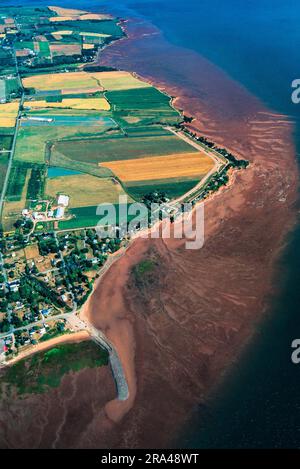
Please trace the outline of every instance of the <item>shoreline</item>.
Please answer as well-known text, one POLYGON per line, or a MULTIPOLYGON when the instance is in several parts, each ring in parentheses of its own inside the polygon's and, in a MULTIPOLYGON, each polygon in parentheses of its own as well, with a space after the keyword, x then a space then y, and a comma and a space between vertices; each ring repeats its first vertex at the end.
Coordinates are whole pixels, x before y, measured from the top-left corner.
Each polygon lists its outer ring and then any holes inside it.
POLYGON ((4 366, 1 366, 0 369, 5 369, 13 365, 21 360, 25 359, 31 356, 54 347, 57 345, 62 345, 66 343, 78 343, 83 341, 90 340, 90 335, 85 331, 78 331, 80 332, 67 333, 40 343, 32 346, 31 348, 22 352, 10 360, 5 363, 4 366))
MULTIPOLYGON (((164 447, 173 439, 178 429, 182 427, 197 404, 204 404, 223 381, 226 375, 248 346, 259 325, 266 315, 274 287, 274 279, 278 274, 276 265, 295 222, 296 180, 298 173, 292 160, 271 162, 257 150, 253 150, 250 167, 241 173, 234 171, 227 186, 222 187, 205 201, 206 219, 206 243, 202 251, 194 255, 184 252, 183 243, 177 240, 151 240, 140 238, 134 239, 123 254, 111 264, 94 284, 92 291, 79 313, 87 316, 114 344, 122 362, 130 388, 130 399, 120 404, 115 399, 105 406, 105 412, 111 422, 119 422, 117 426, 110 427, 108 439, 113 443, 108 447, 164 447), (155 274, 159 280, 141 291, 134 282, 131 269, 140 261, 153 254, 159 266, 155 274), (282 210, 276 192, 267 184, 267 171, 285 171, 289 174, 285 202, 287 208, 282 210), (278 205, 279 209, 278 223, 272 221, 278 205), (273 229, 276 240, 265 236, 273 229), (228 271, 228 279, 224 277, 224 270, 228 271), (244 234, 244 226, 250 230, 244 234), (252 268, 246 269, 246 261, 252 268), (286 223, 285 230, 279 225, 286 223), (264 183, 268 192, 265 196, 264 183)), ((243 158, 248 159, 243 146, 232 135, 233 147, 225 143, 217 119, 212 116, 207 134, 203 125, 208 123, 208 115, 204 105, 196 114, 192 125, 203 135, 243 158)), ((193 99, 183 92, 172 98, 175 84, 151 80, 147 81, 169 96, 179 112, 193 111, 193 99)), ((286 143, 292 126, 282 116, 259 106, 255 113, 266 112, 266 139, 273 140, 268 134, 269 125, 283 130, 278 139, 286 143)), ((109 45, 102 51, 108 60, 118 60, 109 49, 122 50, 122 43, 133 40, 128 36, 109 45)), ((282 174, 278 174, 272 182, 279 184, 282 174)), ((131 72, 145 80, 145 76, 137 72, 131 72)), ((248 137, 247 128, 241 139, 248 137)), ((258 99, 254 98, 256 108, 258 99)))
MULTIPOLYGON (((260 322, 265 316, 270 304, 269 298, 272 296, 272 292, 274 288, 273 281, 277 275, 276 264, 284 249, 287 238, 289 234, 295 225, 296 217, 293 205, 297 198, 295 193, 297 184, 296 180, 297 172, 297 168, 295 177, 290 176, 293 182, 290 186, 288 195, 290 207, 288 211, 290 215, 290 219, 285 230, 281 232, 276 241, 276 247, 266 254, 268 257, 267 265, 268 273, 263 286, 261 289, 260 300, 256 301, 261 303, 261 312, 256 317, 250 328, 249 323, 239 329, 240 338, 239 343, 234 346, 230 354, 227 349, 226 355, 229 357, 224 361, 226 364, 219 365, 218 372, 213 379, 215 386, 209 386, 210 392, 217 387, 219 383, 223 381, 224 377, 231 367, 230 364, 236 361, 251 341, 257 327, 260 322)), ((144 74, 139 71, 132 72, 132 68, 127 68, 123 66, 123 58, 118 50, 115 56, 109 52, 113 47, 112 45, 105 51, 108 60, 101 61, 101 64, 111 63, 112 66, 116 66, 119 58, 122 66, 118 65, 118 68, 129 70, 137 76, 153 85, 170 96, 174 96, 174 89, 172 85, 168 86, 165 81, 154 80, 151 76, 144 74)), ((239 189, 236 188, 246 176, 235 173, 228 186, 223 187, 205 202, 207 210, 211 211, 215 209, 214 206, 222 204, 223 195, 228 198, 228 194, 232 191, 239 192, 239 189)), ((228 149, 241 157, 248 159, 244 151, 240 151, 234 146, 229 145, 221 139, 217 139, 212 136, 210 132, 205 132, 199 122, 197 115, 193 121, 193 131, 198 130, 199 134, 205 136, 220 145, 224 145, 228 149), (195 123, 198 124, 195 129, 195 123)), ((262 112, 266 112, 266 123, 272 125, 275 123, 279 125, 292 127, 286 116, 279 115, 273 111, 269 111, 263 107, 257 113, 262 112), (280 123, 279 119, 284 121, 280 123)), ((120 279, 120 274, 113 273, 109 276, 108 271, 102 281, 102 285, 96 286, 94 295, 98 296, 98 305, 102 297, 107 297, 103 290, 107 288, 109 292, 109 277, 115 275, 120 279)), ((173 100, 173 104, 177 106, 177 110, 188 114, 187 115, 194 116, 193 109, 188 106, 186 107, 182 104, 185 98, 179 93, 173 100)), ((135 384, 141 374, 136 363, 139 359, 137 355, 136 344, 132 347, 127 342, 127 345, 132 351, 131 361, 135 361, 134 369, 137 375, 133 380, 135 384)), ((98 314, 96 305, 91 305, 90 315, 94 317, 94 321, 100 324, 102 322, 98 314)), ((217 228, 215 222, 209 222, 209 226, 206 232, 206 237, 212 237, 217 228)), ((254 168, 245 170, 245 173, 249 172, 257 172, 257 158, 252 161, 254 168)), ((138 252, 141 253, 141 249, 132 247, 130 257, 132 257, 132 251, 134 252, 133 257, 139 258, 138 252)), ((126 288, 126 279, 129 275, 128 271, 122 284, 122 289, 126 288)), ((295 158, 289 163, 295 171, 296 164, 295 158)), ((130 260, 129 264, 136 265, 136 260, 130 260)), ((194 403, 201 401, 200 395, 194 403)), ((127 41, 132 40, 129 33, 127 41)), ((254 98, 256 108, 258 100, 254 98)), ((122 49, 122 46, 117 45, 117 49, 122 49)), ((227 211, 225 207, 221 212, 227 211)), ((209 395, 208 390, 204 395, 209 395)), ((168 244, 172 245, 172 241, 168 244)), ((221 219, 222 223, 225 220, 221 219)))

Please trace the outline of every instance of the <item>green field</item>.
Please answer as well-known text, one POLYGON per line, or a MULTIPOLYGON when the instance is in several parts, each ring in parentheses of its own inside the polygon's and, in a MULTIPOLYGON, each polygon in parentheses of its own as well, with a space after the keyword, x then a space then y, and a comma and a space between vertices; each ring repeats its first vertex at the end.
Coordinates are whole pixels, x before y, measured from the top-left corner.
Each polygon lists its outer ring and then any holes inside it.
POLYGON ((42 393, 46 392, 51 388, 55 388, 59 386, 64 375, 71 372, 76 372, 86 368, 95 368, 108 365, 108 353, 97 345, 90 341, 77 344, 72 344, 60 345, 47 351, 38 353, 28 358, 26 358, 4 370, 1 375, 0 380, 1 392, 4 384, 11 391, 16 390, 17 394, 42 393))
POLYGON ((146 88, 131 89, 118 91, 110 91, 106 92, 106 96, 109 101, 116 106, 116 110, 126 110, 143 111, 148 110, 155 113, 163 111, 167 113, 175 114, 178 118, 179 113, 170 106, 170 98, 153 87, 148 87, 146 88))
POLYGON ((96 226, 99 221, 99 216, 96 215, 97 206, 85 206, 87 207, 74 208, 69 211, 75 217, 69 220, 59 222, 59 229, 74 229, 82 227, 92 227, 96 226))
POLYGON ((11 94, 17 94, 20 90, 19 82, 18 78, 9 78, 11 79, 6 79, 5 83, 6 89, 6 97, 10 97, 11 94))
POLYGON ((127 193, 134 199, 140 201, 144 196, 153 192, 158 191, 163 193, 170 199, 175 199, 181 196, 190 190, 198 184, 200 180, 200 179, 180 180, 176 179, 160 180, 154 181, 149 184, 145 184, 145 181, 141 181, 141 184, 135 183, 131 185, 127 184, 125 187, 127 193))
MULTIPOLYGON (((91 206, 87 207, 83 207, 71 209, 70 212, 75 218, 65 221, 59 222, 59 229, 74 229, 82 227, 94 227, 100 222, 102 217, 96 214, 97 206, 91 206)), ((118 212, 119 205, 115 203, 116 215, 116 222, 118 223, 119 219, 118 212)), ((114 219, 112 218, 110 223, 114 224, 114 219)), ((128 206, 131 204, 129 202, 128 206)))
POLYGON ((121 29, 118 25, 116 20, 105 20, 97 21, 83 20, 78 21, 65 21, 59 25, 57 25, 60 29, 76 31, 81 32, 90 32, 106 34, 114 37, 115 38, 119 38, 123 36, 123 33, 121 29), (63 23, 63 28, 61 27, 63 23))
POLYGON ((6 174, 8 163, 8 158, 7 154, 0 154, 0 191, 1 193, 2 189, 6 174))
MULTIPOLYGON (((50 161, 50 166, 55 167, 59 167, 71 170, 79 171, 79 172, 88 174, 102 178, 112 177, 113 173, 107 168, 101 167, 94 163, 84 162, 75 161, 56 151, 54 146, 51 152, 50 161)), ((73 143, 76 144, 76 142, 73 143)))
POLYGON ((14 46, 16 50, 29 49, 32 51, 34 51, 34 45, 33 41, 24 41, 20 42, 16 42, 14 45, 14 46))
POLYGON ((114 110, 116 119, 122 121, 128 124, 151 124, 155 123, 168 124, 174 124, 182 120, 180 115, 170 104, 170 98, 153 87, 148 87, 146 88, 131 89, 119 91, 112 91, 106 92, 106 97, 110 103, 113 110, 114 110))
POLYGON ((193 147, 169 132, 169 135, 144 137, 134 136, 128 138, 123 137, 92 139, 74 143, 65 141, 56 143, 55 150, 64 155, 68 158, 77 161, 97 163, 112 161, 117 160, 122 160, 152 156, 158 156, 167 155, 175 153, 192 153, 198 151, 193 147))
POLYGON ((2 218, 2 226, 4 231, 10 231, 14 230, 14 224, 20 216, 21 211, 25 208, 27 203, 27 198, 28 184, 30 180, 31 173, 32 169, 16 166, 12 171, 10 175, 9 184, 6 200, 4 203, 2 218))
POLYGON ((12 135, 0 135, 0 151, 6 150, 10 150, 12 145, 13 137, 12 135))
POLYGON ((100 126, 86 126, 82 125, 78 126, 74 125, 28 125, 26 126, 21 126, 19 130, 16 147, 15 157, 15 161, 44 164, 47 161, 48 157, 46 153, 46 143, 55 141, 57 140, 71 137, 82 138, 97 134, 97 131, 101 131, 100 126))
POLYGON ((50 52, 49 43, 46 41, 41 41, 37 44, 39 44, 39 56, 42 57, 48 57, 50 56, 50 52))
POLYGON ((4 79, 0 79, 0 100, 5 100, 6 98, 6 88, 5 81, 4 79))
POLYGON ((6 193, 6 197, 8 201, 20 201, 21 199, 26 178, 28 171, 28 167, 25 165, 20 165, 14 164, 11 170, 9 179, 8 188, 6 193))

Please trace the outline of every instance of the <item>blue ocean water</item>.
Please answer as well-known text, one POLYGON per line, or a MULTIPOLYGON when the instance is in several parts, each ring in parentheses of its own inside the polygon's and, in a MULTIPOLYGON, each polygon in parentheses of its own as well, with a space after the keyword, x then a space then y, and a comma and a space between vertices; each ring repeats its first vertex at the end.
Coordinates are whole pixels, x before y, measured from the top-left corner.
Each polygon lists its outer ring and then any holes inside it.
MULTIPOLYGON (((272 109, 287 114, 296 122, 295 143, 300 148, 300 106, 291 102, 291 81, 300 77, 300 4, 298 0, 190 0, 186 2, 179 0, 118 0, 62 1, 56 0, 55 4, 64 6, 98 8, 102 6, 108 10, 127 16, 141 15, 159 27, 170 42, 193 49, 220 67, 272 109)), ((205 408, 196 409, 191 421, 181 434, 176 445, 197 448, 300 447, 300 399, 299 395, 300 367, 292 364, 290 358, 290 345, 293 339, 300 336, 300 296, 299 292, 300 272, 300 225, 290 237, 286 251, 280 262, 281 274, 281 294, 274 301, 269 316, 262 325, 251 345, 226 379, 221 388, 205 408)), ((31 1, 27 3, 48 4, 48 1, 31 1)), ((17 2, 5 1, 0 4, 14 4, 17 2)))

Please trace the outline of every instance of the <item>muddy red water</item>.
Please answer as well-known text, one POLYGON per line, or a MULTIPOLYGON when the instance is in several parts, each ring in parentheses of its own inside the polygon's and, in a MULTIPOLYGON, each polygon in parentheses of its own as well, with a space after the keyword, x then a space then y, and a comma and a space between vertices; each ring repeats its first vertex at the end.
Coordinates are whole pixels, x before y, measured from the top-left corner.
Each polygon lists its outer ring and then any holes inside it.
MULTIPOLYGON (((40 442, 38 435, 44 423, 41 416, 38 430, 30 419, 26 428, 37 435, 29 441, 34 446, 77 447, 164 447, 170 443, 196 404, 203 402, 250 338, 266 310, 272 289, 275 262, 284 243, 285 237, 295 220, 296 208, 297 170, 292 136, 293 124, 288 119, 265 108, 260 102, 222 72, 194 52, 171 45, 155 30, 129 21, 127 25, 129 37, 107 48, 99 59, 101 63, 136 72, 176 98, 175 104, 187 114, 195 117, 192 128, 251 162, 249 168, 233 175, 230 185, 205 203, 205 245, 198 251, 187 251, 183 241, 153 240, 136 240, 124 256, 117 261, 102 279, 86 306, 85 313, 95 325, 101 329, 115 345, 123 365, 129 386, 130 398, 125 404, 115 401, 109 383, 110 377, 103 370, 101 378, 94 382, 95 389, 110 389, 93 402, 86 414, 86 386, 82 385, 82 397, 77 393, 76 416, 68 398, 64 398, 64 410, 68 424, 64 425, 64 432, 59 431, 60 421, 53 418, 54 429, 40 442), (134 266, 145 257, 151 257, 154 268, 141 282, 133 272, 134 266)), ((20 413, 20 432, 29 416, 20 413)))

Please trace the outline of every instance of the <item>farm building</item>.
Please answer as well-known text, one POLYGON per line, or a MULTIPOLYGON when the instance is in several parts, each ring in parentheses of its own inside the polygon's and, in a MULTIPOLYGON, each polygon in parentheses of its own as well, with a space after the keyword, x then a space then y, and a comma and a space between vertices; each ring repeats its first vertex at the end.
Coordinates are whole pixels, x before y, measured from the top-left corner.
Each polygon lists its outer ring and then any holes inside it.
POLYGON ((64 211, 65 211, 64 207, 58 207, 55 212, 55 217, 58 218, 62 218, 64 215, 64 211))
POLYGON ((69 197, 65 195, 62 195, 62 194, 58 196, 58 200, 57 201, 58 205, 63 205, 61 206, 67 207, 69 204, 69 197))

